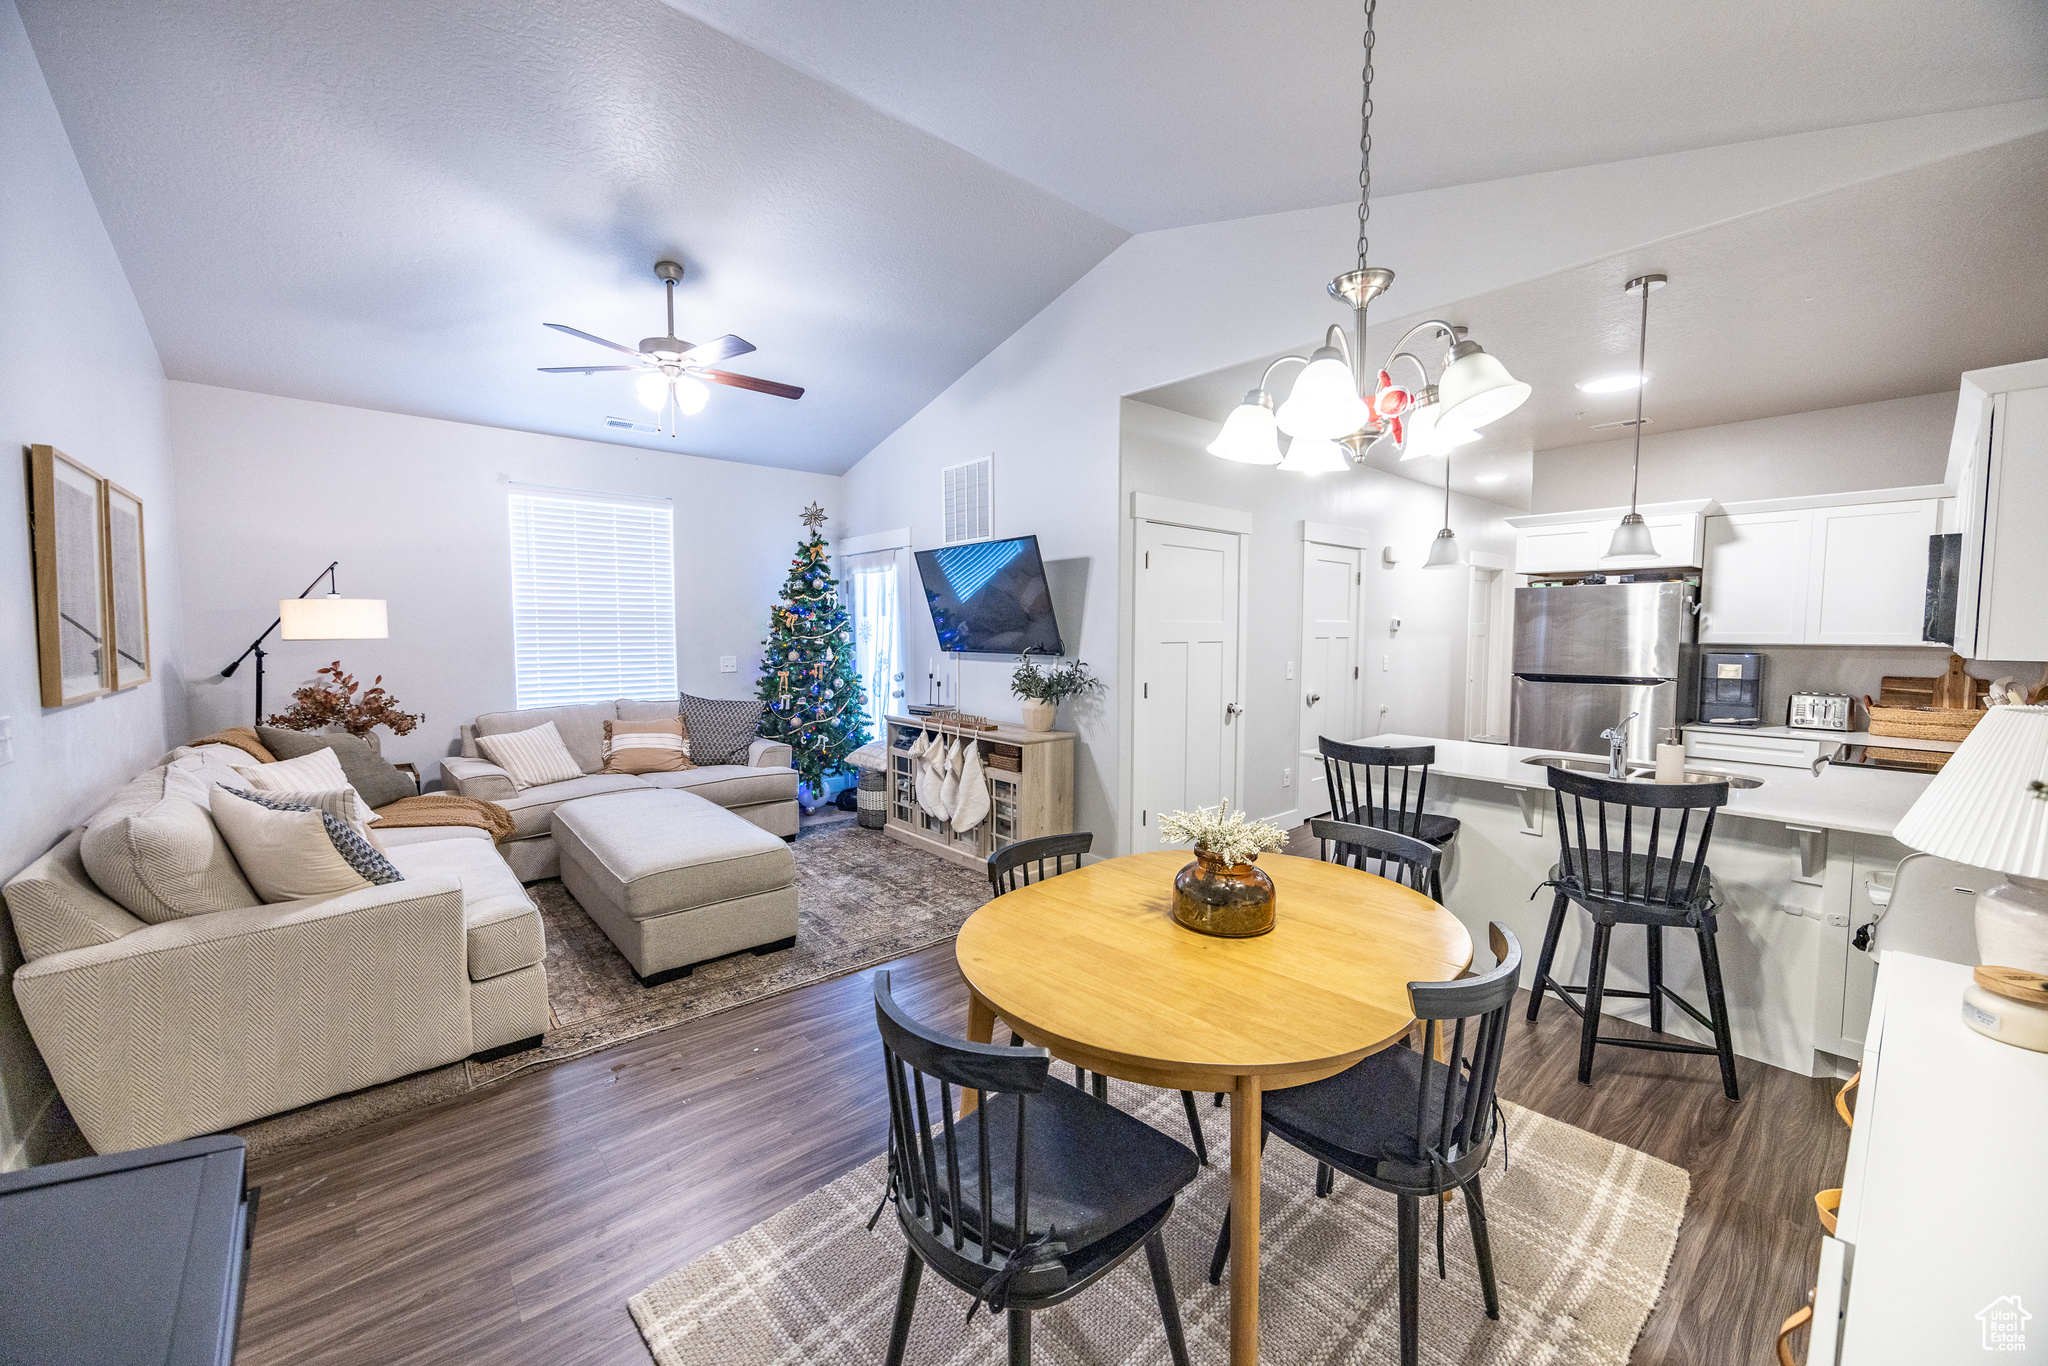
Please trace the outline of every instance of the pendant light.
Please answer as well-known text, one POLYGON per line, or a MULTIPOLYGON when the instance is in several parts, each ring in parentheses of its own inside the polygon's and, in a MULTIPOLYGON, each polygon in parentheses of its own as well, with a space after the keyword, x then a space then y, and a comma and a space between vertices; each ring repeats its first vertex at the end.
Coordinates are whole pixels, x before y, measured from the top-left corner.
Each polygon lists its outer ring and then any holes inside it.
MULTIPOLYGON (((1654 559, 1658 554, 1652 533, 1637 510, 1643 418, 1643 383, 1636 386, 1637 410, 1633 424, 1635 435, 1630 509, 1617 527, 1607 553, 1607 559, 1654 559)), ((1641 294, 1638 375, 1646 375, 1647 318, 1649 294, 1667 283, 1667 275, 1652 273, 1629 280, 1625 286, 1625 292, 1641 294)))
POLYGON ((1445 451, 1444 523, 1433 542, 1424 563, 1424 568, 1438 568, 1455 567, 1461 563, 1460 551, 1453 531, 1450 526, 1451 477, 1449 452, 1445 451))
POLYGON ((1306 463, 1323 470, 1330 456, 1316 441, 1338 443, 1356 465, 1366 448, 1389 439, 1405 459, 1447 452, 1452 446, 1478 439, 1477 429, 1508 414, 1529 398, 1530 386, 1513 378, 1504 365, 1448 322, 1432 318, 1413 327, 1396 343, 1375 381, 1364 361, 1368 305, 1393 284, 1394 271, 1368 264, 1376 0, 1363 0, 1364 15, 1357 253, 1357 267, 1329 283, 1328 294, 1353 309, 1354 335, 1332 325, 1323 345, 1308 356, 1286 356, 1268 366, 1266 376, 1230 415, 1208 452, 1222 458, 1299 470, 1306 463), (1435 385, 1421 359, 1401 350, 1410 338, 1430 332, 1448 341, 1435 385), (1305 367, 1277 410, 1266 383, 1275 367, 1288 360, 1305 367), (1404 353, 1422 372, 1422 385, 1415 391, 1394 386, 1387 372, 1404 353), (1279 456, 1275 427, 1296 440, 1284 460, 1279 456))

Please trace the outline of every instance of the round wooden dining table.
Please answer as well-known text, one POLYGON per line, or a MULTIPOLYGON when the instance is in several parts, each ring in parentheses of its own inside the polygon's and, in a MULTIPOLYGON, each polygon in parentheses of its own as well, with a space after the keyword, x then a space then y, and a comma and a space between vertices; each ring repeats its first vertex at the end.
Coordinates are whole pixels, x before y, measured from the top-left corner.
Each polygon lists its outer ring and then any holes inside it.
POLYGON ((1330 1076, 1404 1037, 1413 1021, 1407 983, 1452 980, 1469 969, 1474 948, 1463 923, 1424 895, 1365 872, 1295 856, 1267 855, 1258 860, 1276 885, 1277 924, 1269 934, 1240 940, 1212 937, 1182 928, 1171 915, 1173 877, 1190 859, 1186 851, 1160 851, 1107 860, 1008 892, 971 915, 955 941, 958 964, 970 987, 970 1038, 988 1044, 998 1017, 1028 1042, 1090 1071, 1164 1089, 1231 1093, 1230 1359, 1234 1366, 1257 1366, 1261 1094, 1330 1076))

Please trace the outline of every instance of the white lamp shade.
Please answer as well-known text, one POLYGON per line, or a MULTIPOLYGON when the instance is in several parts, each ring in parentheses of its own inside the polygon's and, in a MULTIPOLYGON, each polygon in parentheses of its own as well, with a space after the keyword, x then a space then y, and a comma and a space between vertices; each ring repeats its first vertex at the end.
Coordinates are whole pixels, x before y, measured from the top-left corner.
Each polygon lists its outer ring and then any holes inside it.
POLYGON ((1454 567, 1462 563, 1461 553, 1453 531, 1447 527, 1440 531, 1431 546, 1424 563, 1424 568, 1439 568, 1454 567))
POLYGON ((280 636, 288 640, 384 639, 388 637, 386 600, 327 596, 289 599, 279 601, 280 636))
POLYGON ((1254 465, 1276 465, 1282 462, 1276 417, 1270 405, 1247 401, 1232 410, 1217 437, 1206 449, 1210 454, 1226 459, 1254 465))
POLYGON ((639 401, 651 411, 658 413, 664 411, 668 397, 668 378, 656 370, 641 375, 636 382, 636 391, 639 401))
POLYGON ((1653 559, 1658 554, 1653 535, 1645 522, 1636 514, 1628 514, 1618 525, 1612 538, 1605 559, 1653 559))
POLYGON ((1334 348, 1319 348, 1293 386, 1288 399, 1280 407, 1277 414, 1278 427, 1292 437, 1331 440, 1359 431, 1373 415, 1369 405, 1358 395, 1356 381, 1349 366, 1334 348))
POLYGON ((1342 472, 1348 468, 1348 462, 1341 447, 1335 441, 1295 436, 1291 442, 1286 456, 1278 468, 1282 471, 1307 474, 1342 472))
POLYGON ((2048 878, 2048 706, 2000 706, 1991 708, 1929 784, 1892 834, 1906 846, 1949 860, 2021 877, 2048 878))
POLYGON ((685 375, 675 380, 675 393, 679 411, 685 416, 695 416, 706 406, 710 393, 708 386, 691 376, 685 375))
POLYGON ((1439 382, 1439 425, 1452 429, 1475 430, 1501 418, 1521 405, 1530 396, 1531 388, 1528 384, 1515 380, 1497 359, 1475 347, 1469 353, 1455 360, 1448 366, 1439 382))
POLYGON ((1413 409, 1404 419, 1404 443, 1400 459, 1405 461, 1428 456, 1440 456, 1452 449, 1479 440, 1481 436, 1476 431, 1446 427, 1439 421, 1443 410, 1440 402, 1430 402, 1413 409))

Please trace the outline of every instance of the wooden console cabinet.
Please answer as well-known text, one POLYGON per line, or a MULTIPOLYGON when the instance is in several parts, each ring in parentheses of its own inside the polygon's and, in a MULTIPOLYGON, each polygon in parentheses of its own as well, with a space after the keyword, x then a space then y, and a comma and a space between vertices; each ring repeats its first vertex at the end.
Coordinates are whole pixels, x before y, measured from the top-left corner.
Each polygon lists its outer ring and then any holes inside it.
POLYGON ((932 725, 907 715, 886 717, 889 787, 884 834, 914 847, 929 850, 958 863, 979 868, 993 851, 1019 840, 1073 831, 1073 733, 1002 726, 987 732, 932 725), (927 814, 917 803, 910 750, 919 733, 974 740, 978 746, 991 793, 990 814, 976 827, 959 831, 927 814))

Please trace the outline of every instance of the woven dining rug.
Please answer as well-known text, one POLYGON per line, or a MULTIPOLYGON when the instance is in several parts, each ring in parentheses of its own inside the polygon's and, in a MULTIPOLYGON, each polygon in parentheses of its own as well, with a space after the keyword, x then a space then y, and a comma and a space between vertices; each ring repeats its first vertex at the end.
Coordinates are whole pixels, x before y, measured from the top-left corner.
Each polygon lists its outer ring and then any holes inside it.
MULTIPOLYGON (((1505 1102, 1508 1143, 1497 1145, 1483 1183, 1502 1311, 1498 1322, 1486 1318, 1463 1201, 1445 1207, 1446 1280, 1436 1278, 1432 1202, 1423 1202, 1420 1358, 1427 1363, 1582 1366, 1625 1363, 1663 1285, 1690 1187, 1684 1169, 1505 1102)), ((870 1233, 864 1228, 886 1184, 886 1158, 877 1158, 660 1280, 629 1300, 629 1308, 659 1366, 711 1366, 715 1363, 880 1363, 886 1350, 906 1245, 892 1209, 870 1233)), ((1395 1198, 1341 1176, 1331 1198, 1314 1199, 1315 1163, 1284 1143, 1272 1143, 1264 1158, 1261 1201, 1261 1359, 1271 1363, 1343 1366, 1399 1360, 1395 1198)), ((1033 1316, 1036 1360, 1117 1366, 1162 1366, 1170 1360, 1144 1256, 1140 1253, 1069 1302, 1033 1316)), ((1191 1360, 1217 1363, 1228 1356, 1228 1285, 1210 1287, 1205 1272, 1228 1200, 1228 1168, 1219 1162, 1183 1192, 1164 1231, 1191 1360)), ((929 1272, 923 1279, 905 1361, 920 1366, 966 1366, 1004 1359, 1002 1316, 983 1313, 966 1325, 969 1298, 929 1272)), ((1178 1094, 1112 1083, 1111 1101, 1184 1141, 1185 1120, 1178 1094)), ((1204 1099, 1200 1107, 1211 1154, 1228 1152, 1228 1115, 1204 1099)))

